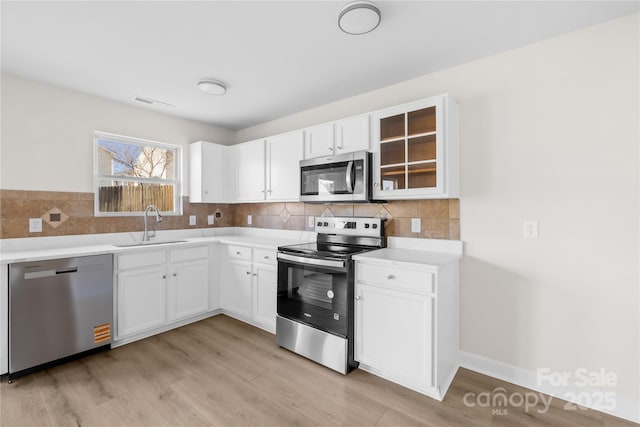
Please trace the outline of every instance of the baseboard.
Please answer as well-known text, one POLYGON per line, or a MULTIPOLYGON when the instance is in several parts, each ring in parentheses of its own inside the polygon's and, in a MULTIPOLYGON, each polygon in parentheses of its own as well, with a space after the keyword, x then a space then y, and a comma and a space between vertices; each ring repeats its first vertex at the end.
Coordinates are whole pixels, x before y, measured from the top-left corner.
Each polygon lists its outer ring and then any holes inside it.
POLYGON ((603 404, 603 400, 597 397, 614 391, 610 388, 587 388, 573 384, 569 384, 562 386, 555 386, 544 380, 541 385, 536 371, 522 368, 474 354, 460 351, 460 366, 489 376, 564 400, 584 406, 597 411, 605 413, 634 422, 640 423, 640 402, 615 394, 615 408, 610 408, 603 404), (583 398, 576 402, 576 396, 583 398))

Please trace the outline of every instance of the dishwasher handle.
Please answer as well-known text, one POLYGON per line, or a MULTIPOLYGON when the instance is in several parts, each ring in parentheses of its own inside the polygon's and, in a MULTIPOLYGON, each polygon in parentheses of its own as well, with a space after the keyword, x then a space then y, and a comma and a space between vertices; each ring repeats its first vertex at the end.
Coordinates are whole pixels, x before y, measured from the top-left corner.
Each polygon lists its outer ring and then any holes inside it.
POLYGON ((55 274, 57 275, 61 274, 74 273, 78 271, 78 268, 76 267, 72 267, 70 268, 63 269, 57 270, 55 270, 55 274))

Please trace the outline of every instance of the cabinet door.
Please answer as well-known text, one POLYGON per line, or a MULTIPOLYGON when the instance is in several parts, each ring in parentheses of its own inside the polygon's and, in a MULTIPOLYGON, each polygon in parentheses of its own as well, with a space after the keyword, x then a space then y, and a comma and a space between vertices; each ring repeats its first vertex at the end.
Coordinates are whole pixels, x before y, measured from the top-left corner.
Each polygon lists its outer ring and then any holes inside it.
POLYGON ((209 264, 208 259, 172 264, 170 270, 168 314, 169 320, 176 320, 206 312, 209 308, 209 264))
POLYGON ((228 264, 228 273, 226 288, 226 309, 235 314, 246 319, 250 319, 252 307, 251 295, 252 291, 252 272, 250 263, 233 261, 228 264))
POLYGON ((336 154, 341 154, 364 150, 369 150, 370 146, 370 124, 369 115, 364 115, 347 119, 336 122, 336 142, 335 146, 336 154))
POLYGON ((142 332, 146 330, 161 326, 166 323, 166 283, 165 264, 128 271, 120 272, 117 276, 117 338, 121 338, 131 334, 142 332))
POLYGON ((302 131, 297 131, 270 138, 267 141, 268 160, 269 166, 268 170, 267 193, 267 199, 270 201, 298 201, 300 194, 300 181, 299 162, 302 158, 303 140, 303 135, 302 131))
POLYGON ((428 390, 433 387, 433 299, 430 297, 397 291, 363 284, 358 282, 356 292, 356 360, 377 370, 401 383, 422 390, 428 390))
POLYGON ((265 144, 264 140, 257 140, 234 146, 237 158, 236 162, 237 190, 236 197, 237 201, 261 201, 265 199, 265 144))
POLYGON ((382 199, 439 198, 458 197, 458 176, 457 109, 455 102, 448 96, 439 96, 399 106, 376 113, 373 119, 374 159, 373 181, 374 197, 382 199))
POLYGON ((337 154, 334 151, 334 123, 328 123, 305 129, 304 134, 304 159, 337 154))
POLYGON ((275 334, 277 293, 277 269, 273 266, 254 264, 253 277, 253 302, 252 319, 257 323, 261 325, 275 334))
POLYGON ((189 151, 189 170, 190 194, 189 199, 191 203, 203 203, 228 202, 230 192, 228 191, 229 179, 226 175, 228 160, 228 147, 203 141, 190 144, 189 151))

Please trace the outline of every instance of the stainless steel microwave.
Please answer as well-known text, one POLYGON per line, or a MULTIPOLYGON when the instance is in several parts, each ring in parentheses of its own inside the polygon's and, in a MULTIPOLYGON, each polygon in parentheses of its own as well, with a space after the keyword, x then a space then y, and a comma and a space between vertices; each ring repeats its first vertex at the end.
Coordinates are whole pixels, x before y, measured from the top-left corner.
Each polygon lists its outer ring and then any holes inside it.
POLYGON ((370 182, 371 162, 371 153, 363 151, 333 156, 308 159, 300 161, 300 201, 305 202, 366 202, 370 200, 371 194, 370 182))

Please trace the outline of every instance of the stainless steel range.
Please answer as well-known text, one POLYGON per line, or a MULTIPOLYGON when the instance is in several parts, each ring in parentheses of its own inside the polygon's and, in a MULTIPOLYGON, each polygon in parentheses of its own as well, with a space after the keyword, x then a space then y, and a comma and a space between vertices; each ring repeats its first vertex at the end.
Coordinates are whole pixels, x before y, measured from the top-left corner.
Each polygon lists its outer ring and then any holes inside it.
POLYGON ((376 218, 315 217, 316 242, 278 247, 278 282, 276 342, 281 346, 344 374, 357 367, 358 363, 354 359, 354 267, 352 255, 385 247, 384 230, 384 220, 376 218))

